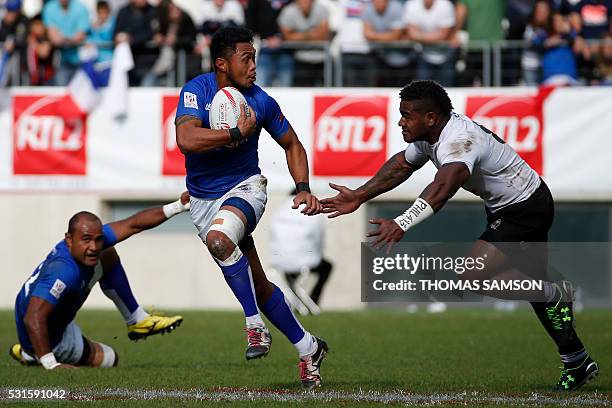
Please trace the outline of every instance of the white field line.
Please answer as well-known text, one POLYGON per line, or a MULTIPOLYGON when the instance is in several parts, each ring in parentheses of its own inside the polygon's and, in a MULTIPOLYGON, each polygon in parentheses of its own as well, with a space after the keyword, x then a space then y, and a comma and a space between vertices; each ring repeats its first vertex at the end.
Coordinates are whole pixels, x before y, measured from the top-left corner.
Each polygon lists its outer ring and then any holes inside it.
MULTIPOLYGON (((528 395, 494 394, 475 392, 443 393, 420 394, 407 392, 402 390, 381 392, 373 391, 305 391, 301 392, 276 390, 251 390, 244 388, 225 388, 208 390, 204 389, 145 389, 110 388, 97 390, 93 389, 86 390, 70 391, 67 397, 71 400, 146 400, 167 399, 203 401, 261 401, 284 402, 362 402, 387 404, 391 403, 411 405, 496 404, 535 406, 550 404, 561 406, 583 406, 612 407, 612 400, 609 395, 595 393, 570 395, 554 394, 547 395, 534 393, 528 395)), ((8 400, 8 388, 0 389, 0 400, 8 400)))

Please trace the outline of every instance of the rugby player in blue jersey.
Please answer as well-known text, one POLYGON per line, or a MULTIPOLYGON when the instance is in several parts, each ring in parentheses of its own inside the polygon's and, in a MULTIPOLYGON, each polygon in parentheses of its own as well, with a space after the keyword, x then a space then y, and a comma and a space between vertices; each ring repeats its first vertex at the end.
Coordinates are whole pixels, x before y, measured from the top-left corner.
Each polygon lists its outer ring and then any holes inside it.
POLYGON ((64 368, 73 368, 80 365, 95 367, 114 367, 118 361, 118 354, 110 346, 85 338, 73 320, 94 286, 98 281, 106 296, 112 299, 128 324, 128 335, 133 341, 159 333, 170 332, 182 322, 182 316, 166 317, 147 314, 137 303, 132 293, 118 255, 113 246, 135 234, 159 225, 171 217, 189 208, 189 194, 185 192, 173 203, 144 210, 126 219, 103 225, 97 216, 89 212, 80 212, 71 217, 64 240, 58 243, 25 283, 18 294, 15 305, 15 317, 19 342, 11 347, 8 354, 24 365, 42 365, 45 369, 64 368))
POLYGON ((186 157, 187 187, 191 197, 191 216, 201 239, 220 268, 228 285, 242 306, 246 318, 247 340, 246 359, 264 357, 270 351, 271 337, 259 311, 288 338, 298 351, 301 382, 307 389, 321 385, 320 365, 327 352, 327 344, 304 329, 289 308, 281 290, 267 280, 257 253, 251 234, 262 216, 267 199, 266 190, 267 181, 258 165, 258 141, 263 127, 284 150, 289 170, 295 182, 297 192, 293 201, 294 210, 304 203, 303 214, 312 215, 322 210, 319 201, 310 191, 307 155, 297 136, 275 100, 255 84, 256 76, 255 52, 252 32, 246 28, 226 27, 216 32, 211 43, 211 56, 214 67, 213 72, 201 75, 188 82, 181 91, 175 120, 177 144, 186 157), (241 91, 249 106, 241 109, 241 114, 236 127, 228 130, 211 130, 209 118, 210 103, 218 90, 229 85, 241 91))

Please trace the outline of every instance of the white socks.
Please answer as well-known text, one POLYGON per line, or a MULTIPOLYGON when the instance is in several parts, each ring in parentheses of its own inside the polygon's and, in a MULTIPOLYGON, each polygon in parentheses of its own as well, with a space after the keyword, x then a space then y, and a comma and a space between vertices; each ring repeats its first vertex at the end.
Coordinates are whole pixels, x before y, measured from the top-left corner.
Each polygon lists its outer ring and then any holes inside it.
POLYGON ((258 326, 265 327, 265 324, 261 317, 262 316, 258 313, 252 316, 245 317, 246 323, 247 328, 251 328, 255 326, 258 326))
POLYGON ((127 316, 124 315, 124 318, 127 325, 131 325, 135 324, 148 317, 150 315, 141 308, 143 307, 138 306, 138 308, 132 313, 127 316))
POLYGON ((307 331, 305 331, 304 337, 298 342, 294 344, 295 347, 298 352, 300 358, 306 357, 310 356, 316 352, 317 348, 317 342, 314 336, 307 331))

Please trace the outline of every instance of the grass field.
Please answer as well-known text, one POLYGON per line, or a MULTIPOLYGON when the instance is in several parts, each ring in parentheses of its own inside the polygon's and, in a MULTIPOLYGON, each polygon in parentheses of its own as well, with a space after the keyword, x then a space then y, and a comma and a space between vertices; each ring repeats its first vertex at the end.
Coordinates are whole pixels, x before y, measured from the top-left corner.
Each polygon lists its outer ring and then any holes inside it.
POLYGON ((134 343, 128 340, 126 329, 116 311, 82 311, 77 320, 86 336, 113 346, 120 355, 119 367, 112 369, 86 369, 47 372, 39 368, 21 367, 7 355, 8 348, 16 340, 12 312, 0 311, 0 346, 5 357, 0 358, 0 386, 4 399, 8 388, 64 388, 69 390, 73 398, 93 400, 94 406, 138 405, 175 406, 216 404, 266 407, 307 402, 309 406, 378 406, 382 404, 457 406, 612 406, 612 311, 588 311, 578 315, 578 328, 585 343, 600 366, 600 376, 577 393, 569 395, 549 392, 559 375, 559 361, 553 344, 528 310, 506 313, 490 311, 457 310, 437 315, 376 310, 358 313, 330 313, 301 319, 305 326, 328 342, 331 351, 323 366, 324 386, 315 392, 303 392, 299 385, 297 358, 293 348, 279 332, 273 331, 274 343, 270 355, 265 359, 247 362, 244 357, 243 317, 235 312, 186 312, 184 324, 174 333, 134 343))

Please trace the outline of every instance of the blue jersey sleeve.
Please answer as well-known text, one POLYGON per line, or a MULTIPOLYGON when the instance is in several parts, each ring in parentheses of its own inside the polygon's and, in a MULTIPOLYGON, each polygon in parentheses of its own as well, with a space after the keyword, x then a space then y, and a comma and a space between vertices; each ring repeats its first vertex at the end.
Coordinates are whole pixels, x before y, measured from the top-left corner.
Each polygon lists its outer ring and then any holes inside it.
POLYGON ((118 241, 115 233, 112 229, 109 224, 104 224, 103 227, 104 242, 103 247, 105 249, 114 246, 117 242, 118 241))
POLYGON ((264 99, 265 115, 262 125, 265 130, 275 139, 282 137, 287 131, 289 127, 289 123, 284 116, 278 103, 270 96, 266 94, 264 99))
POLYGON ((64 294, 72 290, 76 289, 78 278, 78 271, 75 265, 60 259, 52 260, 42 272, 35 287, 32 292, 32 295, 43 299, 55 306, 64 294))
POLYGON ((178 105, 177 107, 175 121, 182 116, 193 116, 199 119, 203 122, 207 113, 204 108, 204 103, 202 93, 199 87, 194 81, 190 81, 181 89, 178 105))

